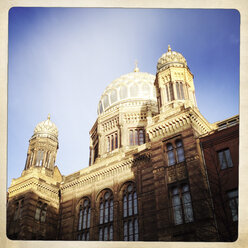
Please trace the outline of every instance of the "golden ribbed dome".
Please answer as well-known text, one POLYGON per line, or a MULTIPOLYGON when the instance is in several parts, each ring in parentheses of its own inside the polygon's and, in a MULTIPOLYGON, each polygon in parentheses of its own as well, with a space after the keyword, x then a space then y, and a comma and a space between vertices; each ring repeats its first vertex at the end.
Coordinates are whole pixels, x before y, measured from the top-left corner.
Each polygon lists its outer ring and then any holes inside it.
POLYGON ((36 126, 34 131, 34 135, 45 136, 43 135, 47 136, 45 135, 51 135, 57 138, 58 136, 58 130, 56 126, 53 122, 50 121, 50 116, 49 114, 47 120, 41 122, 36 126))
POLYGON ((114 106, 127 101, 148 101, 152 101, 156 102, 156 93, 154 85, 155 76, 151 74, 143 72, 140 72, 136 63, 136 67, 133 72, 123 75, 114 81, 107 87, 103 93, 99 102, 98 109, 98 114, 100 114, 114 106))
POLYGON ((159 58, 157 65, 157 72, 158 72, 171 66, 180 67, 187 67, 187 63, 186 60, 182 54, 171 50, 171 48, 169 44, 168 47, 168 51, 159 58))

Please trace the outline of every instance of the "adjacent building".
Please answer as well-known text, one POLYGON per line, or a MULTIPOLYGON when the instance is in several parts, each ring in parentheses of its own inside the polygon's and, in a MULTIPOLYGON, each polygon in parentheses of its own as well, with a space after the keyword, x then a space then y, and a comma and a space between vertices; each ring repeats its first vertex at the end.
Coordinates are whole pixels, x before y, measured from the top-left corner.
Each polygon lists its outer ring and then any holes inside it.
MULTIPOLYGON (((232 204, 238 204, 238 116, 222 122, 211 124, 203 117, 197 106, 193 76, 183 55, 174 51, 168 45, 168 51, 158 60, 156 76, 139 71, 137 64, 134 71, 113 81, 104 91, 98 105, 98 117, 90 132, 90 159, 88 167, 67 176, 61 175, 59 168, 55 165, 57 150, 59 148, 57 128, 50 118, 38 124, 29 142, 26 164, 21 176, 13 180, 8 190, 7 225, 7 234, 10 239, 64 240, 143 241, 227 241, 220 234, 223 230, 218 217, 219 204, 215 199, 217 190, 225 199, 222 206, 225 210, 232 226, 237 223, 238 215, 232 204), (224 188, 216 189, 212 171, 216 166, 221 173, 220 177, 227 182, 224 188), (208 154, 209 150, 214 154, 214 163, 208 154), (224 178, 228 170, 228 180, 224 178)), ((232 228, 230 242, 237 238, 237 228, 232 228)))

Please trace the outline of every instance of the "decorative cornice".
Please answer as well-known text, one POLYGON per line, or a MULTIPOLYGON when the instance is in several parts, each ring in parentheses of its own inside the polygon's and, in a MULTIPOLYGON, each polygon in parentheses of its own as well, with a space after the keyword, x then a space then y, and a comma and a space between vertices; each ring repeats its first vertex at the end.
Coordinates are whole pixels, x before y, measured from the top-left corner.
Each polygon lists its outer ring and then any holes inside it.
POLYGON ((64 192, 68 190, 72 190, 73 188, 78 187, 84 186, 104 179, 107 177, 113 177, 113 175, 117 175, 124 171, 125 171, 131 168, 132 164, 133 166, 134 159, 130 159, 122 163, 119 163, 104 169, 100 169, 94 172, 91 172, 85 175, 82 175, 81 178, 76 178, 72 181, 67 183, 61 184, 61 188, 62 192, 64 192))
POLYGON ((208 132, 212 129, 211 124, 208 123, 202 115, 191 108, 189 108, 189 109, 182 112, 182 111, 177 114, 178 115, 173 115, 166 118, 161 119, 160 120, 161 116, 154 117, 154 122, 151 126, 147 128, 147 131, 151 140, 153 139, 160 138, 164 137, 177 132, 180 130, 184 129, 190 125, 191 126, 196 129, 199 134, 207 133, 208 132))
POLYGON ((110 130, 114 128, 118 125, 119 125, 119 117, 118 115, 113 117, 112 118, 107 120, 108 121, 103 121, 105 122, 101 123, 103 133, 104 132, 110 130))
POLYGON ((44 181, 40 181, 40 179, 33 177, 31 177, 17 184, 12 186, 8 189, 9 197, 10 198, 22 193, 29 191, 32 191, 36 193, 37 194, 41 193, 42 194, 44 193, 49 201, 54 203, 57 206, 59 204, 59 200, 58 196, 59 186, 51 185, 48 184, 44 181))

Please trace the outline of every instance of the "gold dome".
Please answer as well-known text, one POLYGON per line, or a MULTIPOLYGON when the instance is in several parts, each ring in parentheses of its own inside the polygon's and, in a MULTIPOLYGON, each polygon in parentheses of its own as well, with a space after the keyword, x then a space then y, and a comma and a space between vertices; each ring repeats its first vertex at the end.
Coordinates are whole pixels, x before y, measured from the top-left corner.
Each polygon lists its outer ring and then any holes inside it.
POLYGON ((154 84, 155 76, 151 74, 143 72, 140 72, 136 63, 136 66, 133 72, 123 75, 114 81, 107 87, 103 93, 99 102, 98 109, 98 114, 100 114, 114 106, 129 101, 152 101, 156 103, 156 93, 154 84))
POLYGON ((41 122, 36 126, 34 131, 34 135, 42 136, 42 137, 44 136, 51 135, 55 137, 56 139, 58 136, 58 130, 56 126, 53 122, 50 121, 50 116, 49 114, 47 120, 41 122))
POLYGON ((159 58, 157 65, 157 72, 158 72, 171 66, 180 67, 187 67, 187 63, 186 60, 182 54, 171 50, 171 48, 169 44, 168 47, 168 51, 159 58))

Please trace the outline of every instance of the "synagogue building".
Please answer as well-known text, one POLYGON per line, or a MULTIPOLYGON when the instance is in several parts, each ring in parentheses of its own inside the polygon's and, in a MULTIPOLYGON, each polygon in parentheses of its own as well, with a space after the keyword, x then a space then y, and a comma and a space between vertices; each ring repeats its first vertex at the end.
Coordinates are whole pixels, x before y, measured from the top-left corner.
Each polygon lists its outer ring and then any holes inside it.
POLYGON ((168 45, 168 51, 158 59, 156 76, 140 71, 136 64, 134 71, 120 77, 109 84, 103 93, 98 105, 98 116, 90 132, 90 155, 89 166, 69 175, 62 175, 56 163, 56 155, 59 148, 58 129, 49 117, 36 126, 30 139, 24 169, 19 178, 13 179, 8 190, 7 215, 7 235, 9 239, 20 240, 67 240, 122 241, 235 241, 238 235, 238 183, 239 143, 239 115, 211 124, 203 116, 197 106, 193 76, 182 53, 174 51, 168 45))

